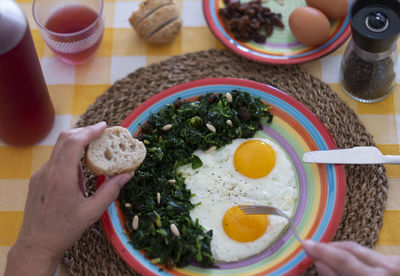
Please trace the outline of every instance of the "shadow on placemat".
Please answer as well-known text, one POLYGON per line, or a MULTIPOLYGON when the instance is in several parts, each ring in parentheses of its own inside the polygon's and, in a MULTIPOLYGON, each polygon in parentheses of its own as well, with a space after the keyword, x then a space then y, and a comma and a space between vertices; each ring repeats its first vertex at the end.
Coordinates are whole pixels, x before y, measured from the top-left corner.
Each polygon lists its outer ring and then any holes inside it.
MULTIPOLYGON (((247 79, 271 85, 289 94, 301 102, 317 115, 329 131, 339 148, 375 145, 372 135, 368 133, 354 112, 327 85, 297 66, 278 66, 256 63, 245 59, 225 50, 208 50, 170 58, 169 60, 140 69, 117 82, 95 101, 81 117, 77 125, 82 126, 89 125, 103 120, 107 121, 109 126, 118 125, 139 104, 155 94, 178 84, 203 78, 230 77, 247 79)), ((379 230, 382 224, 383 211, 387 197, 388 182, 383 165, 345 165, 347 185, 346 203, 342 220, 334 239, 339 240, 353 240, 365 246, 372 247, 377 239, 379 230)), ((134 273, 115 252, 105 236, 101 223, 97 222, 89 229, 85 233, 81 239, 65 254, 63 261, 70 273, 74 275, 128 275, 134 273)), ((85 171, 86 182, 90 193, 94 193, 96 180, 90 172, 85 171)), ((311 267, 306 274, 315 274, 315 270, 311 267)))

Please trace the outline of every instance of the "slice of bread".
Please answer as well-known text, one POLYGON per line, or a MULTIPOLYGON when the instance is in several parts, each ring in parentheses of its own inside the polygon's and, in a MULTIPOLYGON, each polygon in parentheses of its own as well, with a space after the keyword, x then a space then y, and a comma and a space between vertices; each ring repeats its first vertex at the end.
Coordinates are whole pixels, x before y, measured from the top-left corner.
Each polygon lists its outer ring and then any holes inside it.
POLYGON ((113 176, 124 173, 129 173, 133 176, 135 169, 144 161, 146 154, 146 149, 144 144, 140 141, 132 137, 128 129, 117 126, 108 128, 97 138, 90 143, 86 151, 85 162, 87 167, 96 175, 102 175, 113 176))

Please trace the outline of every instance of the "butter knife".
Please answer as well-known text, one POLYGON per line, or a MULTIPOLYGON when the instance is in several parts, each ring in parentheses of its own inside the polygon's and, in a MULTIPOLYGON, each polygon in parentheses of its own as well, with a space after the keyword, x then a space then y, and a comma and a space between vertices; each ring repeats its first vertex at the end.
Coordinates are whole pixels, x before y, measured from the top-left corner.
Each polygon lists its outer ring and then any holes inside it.
POLYGON ((400 155, 384 155, 380 152, 378 148, 374 147, 352 147, 354 148, 341 149, 329 150, 313 151, 304 153, 303 158, 303 162, 308 163, 348 164, 379 164, 383 163, 396 164, 400 164, 400 155))

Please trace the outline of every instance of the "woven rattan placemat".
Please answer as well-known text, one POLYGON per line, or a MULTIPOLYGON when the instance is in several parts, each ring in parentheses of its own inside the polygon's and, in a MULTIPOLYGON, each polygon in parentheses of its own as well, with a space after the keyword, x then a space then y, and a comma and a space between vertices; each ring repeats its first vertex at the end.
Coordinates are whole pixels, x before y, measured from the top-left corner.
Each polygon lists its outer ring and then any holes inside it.
MULTIPOLYGON (((297 66, 276 66, 256 63, 240 57, 226 50, 209 50, 173 57, 168 60, 142 68, 115 83, 88 108, 76 125, 81 126, 89 125, 104 120, 110 125, 118 125, 139 104, 160 91, 178 84, 203 78, 224 77, 244 78, 271 85, 284 91, 300 101, 319 117, 329 131, 339 148, 374 145, 373 137, 368 133, 354 112, 327 85, 297 66)), ((387 195, 388 182, 383 165, 350 165, 345 167, 346 171, 347 187, 346 203, 342 221, 336 233, 335 240, 353 240, 371 248, 377 240, 379 230, 382 224, 382 217, 387 195)), ((79 241, 65 255, 62 261, 72 275, 128 275, 133 273, 117 254, 107 239, 99 221, 89 228, 79 241)), ((90 172, 85 171, 86 182, 90 193, 94 192, 96 180, 90 172)), ((313 273, 312 267, 308 272, 313 273)))

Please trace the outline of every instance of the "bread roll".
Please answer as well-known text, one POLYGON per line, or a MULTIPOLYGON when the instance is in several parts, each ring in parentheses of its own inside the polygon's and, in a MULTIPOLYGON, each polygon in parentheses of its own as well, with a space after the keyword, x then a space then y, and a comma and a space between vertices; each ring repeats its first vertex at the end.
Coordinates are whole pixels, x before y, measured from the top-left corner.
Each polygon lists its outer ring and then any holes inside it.
POLYGON ((135 170, 144 161, 146 154, 146 149, 144 144, 140 141, 132 137, 128 129, 117 126, 108 128, 97 138, 89 144, 86 152, 85 161, 87 167, 96 175, 102 175, 113 176, 124 173, 130 173, 132 177, 135 170))
POLYGON ((130 23, 137 33, 143 38, 149 42, 155 44, 166 44, 170 42, 178 35, 181 28, 182 22, 179 15, 179 11, 175 3, 171 0, 144 0, 139 6, 139 10, 133 12, 129 20, 130 23))

